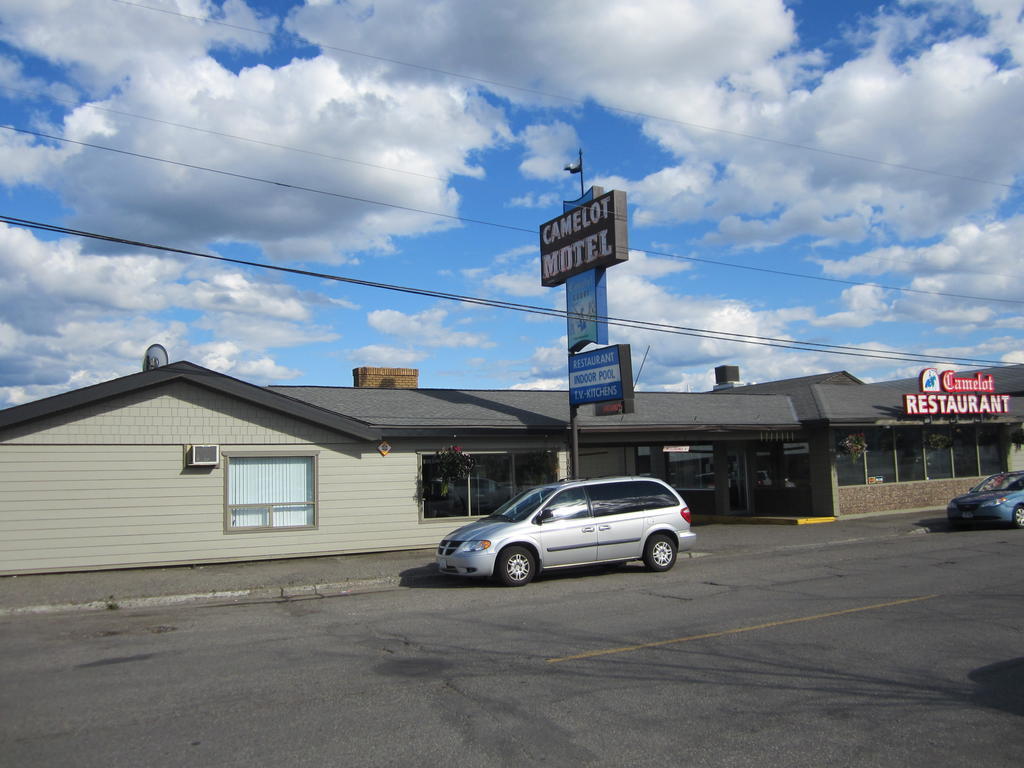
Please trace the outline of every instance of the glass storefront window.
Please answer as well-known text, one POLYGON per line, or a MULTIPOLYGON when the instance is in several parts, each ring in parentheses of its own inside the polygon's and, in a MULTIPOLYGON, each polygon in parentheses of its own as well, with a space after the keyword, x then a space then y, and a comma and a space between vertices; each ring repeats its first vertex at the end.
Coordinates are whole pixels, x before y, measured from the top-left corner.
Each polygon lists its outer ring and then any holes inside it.
POLYGON ((636 475, 641 476, 651 476, 653 471, 652 466, 652 449, 648 446, 640 446, 635 449, 635 459, 636 475))
POLYGON ((708 445, 689 445, 686 452, 674 451, 665 453, 666 465, 666 481, 675 488, 680 490, 693 489, 714 489, 713 447, 708 445))
POLYGON ((810 455, 808 442, 799 443, 785 443, 783 447, 783 469, 784 473, 783 482, 783 487, 810 487, 810 455))
POLYGON ((933 426, 924 429, 924 439, 926 470, 926 479, 938 479, 949 478, 953 477, 952 454, 951 449, 953 443, 949 428, 945 426, 933 426))
POLYGON ((895 481, 894 449, 892 429, 887 427, 872 427, 864 430, 867 449, 865 454, 868 483, 886 483, 895 481))
POLYGON ((558 480, 558 455, 552 451, 534 451, 530 452, 471 452, 476 462, 470 478, 449 482, 446 494, 440 477, 437 456, 425 453, 421 457, 421 482, 423 518, 484 516, 490 513, 522 489, 558 480))
POLYGON ((837 477, 837 481, 840 486, 851 485, 861 485, 866 483, 865 458, 863 453, 856 455, 848 453, 843 446, 843 442, 851 435, 863 434, 863 428, 835 429, 833 433, 835 452, 835 465, 837 477))
POLYGON ((898 474, 898 478, 901 482, 925 480, 923 441, 922 429, 915 427, 897 427, 893 430, 895 434, 895 446, 898 474))
POLYGON ((978 451, 975 430, 973 426, 958 426, 953 427, 952 434, 953 468, 956 477, 967 477, 979 475, 978 464, 978 451))
POLYGON ((1003 465, 1000 447, 1000 435, 998 427, 990 426, 981 426, 978 430, 979 475, 989 475, 1003 471, 1003 465))

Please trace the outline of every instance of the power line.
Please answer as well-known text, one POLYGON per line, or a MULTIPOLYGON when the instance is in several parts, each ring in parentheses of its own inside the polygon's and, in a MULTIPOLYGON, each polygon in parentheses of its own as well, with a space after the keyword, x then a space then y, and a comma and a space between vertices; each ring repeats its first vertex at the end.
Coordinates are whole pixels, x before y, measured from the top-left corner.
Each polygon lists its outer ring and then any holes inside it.
MULTIPOLYGON (((260 183, 292 190, 316 194, 461 222, 526 233, 537 237, 536 229, 528 228, 428 210, 295 184, 238 173, 77 140, 8 125, 0 125, 3 129, 32 136, 151 161, 163 163, 251 182, 260 183)), ((637 248, 632 248, 638 252, 653 256, 788 277, 853 286, 868 286, 890 291, 912 294, 986 302, 1013 304, 1024 304, 1024 300, 998 297, 982 296, 926 290, 793 272, 705 258, 637 248)))
MULTIPOLYGON (((52 102, 65 104, 75 108, 81 108, 148 121, 154 123, 219 137, 341 162, 446 183, 445 178, 403 169, 380 165, 301 148, 175 122, 131 112, 103 107, 93 104, 84 104, 46 94, 37 93, 0 84, 0 89, 32 97, 44 98, 52 102)), ((862 254, 857 258, 870 258, 878 262, 913 267, 918 265, 922 262, 890 258, 877 255, 862 254)), ((968 274, 1015 279, 1016 276, 977 270, 961 270, 968 274)), ((805 275, 798 273, 779 273, 789 276, 811 279, 824 279, 819 276, 805 275)), ((684 258, 677 255, 648 251, 642 251, 649 254, 670 258, 684 258)), ((706 259, 695 259, 703 263, 711 263, 742 268, 742 265, 733 265, 706 259)), ((1006 301, 1002 299, 987 298, 984 300, 1006 301)), ((903 290, 896 288, 887 288, 887 290, 903 290)), ((852 282, 853 286, 864 283, 852 282)))
MULTIPOLYGON (((1011 184, 886 161, 870 157, 816 147, 809 145, 681 120, 602 103, 605 109, 625 116, 664 122, 681 126, 785 147, 890 168, 1014 190, 1022 188, 1020 184, 1011 184)), ((321 43, 316 43, 319 48, 477 83, 488 86, 511 90, 560 101, 579 106, 585 106, 586 102, 580 99, 550 92, 477 77, 452 71, 321 43)), ((119 4, 261 35, 273 38, 277 33, 237 25, 209 18, 190 15, 167 9, 162 9, 124 0, 111 0, 119 4)))
POLYGON ((15 226, 98 240, 118 244, 191 256, 254 268, 439 299, 565 319, 572 318, 595 320, 613 326, 759 346, 892 361, 938 363, 942 362, 1001 367, 1016 364, 977 358, 970 358, 942 355, 929 355, 895 350, 888 352, 861 347, 734 333, 608 316, 593 316, 532 305, 359 279, 233 258, 96 233, 0 214, 0 221, 15 226))

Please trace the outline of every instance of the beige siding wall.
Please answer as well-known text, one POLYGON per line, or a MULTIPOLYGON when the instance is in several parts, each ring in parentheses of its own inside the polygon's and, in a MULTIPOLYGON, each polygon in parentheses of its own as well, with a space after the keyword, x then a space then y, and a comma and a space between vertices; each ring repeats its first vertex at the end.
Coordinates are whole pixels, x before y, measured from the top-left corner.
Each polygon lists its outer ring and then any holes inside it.
MULTIPOLYGON (((457 520, 421 520, 418 493, 418 451, 432 452, 444 446, 444 441, 392 442, 393 452, 384 458, 373 446, 197 388, 179 384, 154 393, 137 394, 74 414, 79 418, 53 418, 28 430, 0 434, 0 574, 242 560, 433 547, 457 520), (223 451, 316 453, 318 478, 318 527, 312 530, 226 533, 224 518, 224 468, 184 468, 184 445, 217 444, 223 451)), ((489 442, 459 440, 467 450, 553 447, 537 440, 489 442)), ((564 474, 566 459, 561 450, 560 463, 564 474)))

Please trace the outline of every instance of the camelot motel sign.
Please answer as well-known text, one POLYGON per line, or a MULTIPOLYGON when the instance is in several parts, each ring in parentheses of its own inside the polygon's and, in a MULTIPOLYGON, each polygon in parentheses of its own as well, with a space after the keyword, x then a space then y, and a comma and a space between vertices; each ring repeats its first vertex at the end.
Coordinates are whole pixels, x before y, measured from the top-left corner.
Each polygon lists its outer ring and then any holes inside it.
POLYGON ((1010 411, 1010 395, 996 393, 994 376, 980 373, 970 377, 959 377, 951 370, 940 372, 934 368, 928 368, 921 371, 919 378, 919 394, 903 394, 904 414, 925 416, 938 415, 986 415, 1005 414, 1010 411))
POLYGON ((626 195, 624 191, 612 190, 584 203, 545 223, 540 228, 541 264, 541 284, 546 287, 561 286, 569 277, 595 268, 611 266, 628 260, 626 195))
POLYGON ((541 284, 546 287, 566 285, 566 304, 570 402, 574 419, 576 406, 586 403, 603 403, 617 401, 623 405, 619 412, 632 412, 632 372, 628 345, 616 345, 579 354, 589 343, 607 344, 605 268, 628 260, 628 224, 625 192, 616 190, 605 193, 598 187, 593 187, 577 200, 564 202, 563 214, 540 225, 541 284))

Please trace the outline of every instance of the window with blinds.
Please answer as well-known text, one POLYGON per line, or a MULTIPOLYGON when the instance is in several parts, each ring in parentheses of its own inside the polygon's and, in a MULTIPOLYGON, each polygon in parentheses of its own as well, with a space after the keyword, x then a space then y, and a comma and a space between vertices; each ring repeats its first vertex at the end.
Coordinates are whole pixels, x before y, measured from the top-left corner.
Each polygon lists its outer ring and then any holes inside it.
POLYGON ((298 528, 311 528, 316 526, 315 456, 280 456, 240 456, 228 457, 226 466, 227 500, 227 530, 298 528))

